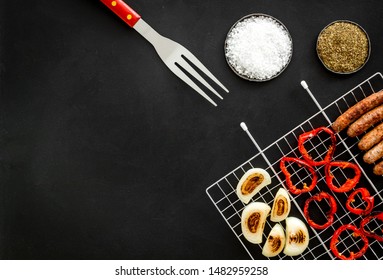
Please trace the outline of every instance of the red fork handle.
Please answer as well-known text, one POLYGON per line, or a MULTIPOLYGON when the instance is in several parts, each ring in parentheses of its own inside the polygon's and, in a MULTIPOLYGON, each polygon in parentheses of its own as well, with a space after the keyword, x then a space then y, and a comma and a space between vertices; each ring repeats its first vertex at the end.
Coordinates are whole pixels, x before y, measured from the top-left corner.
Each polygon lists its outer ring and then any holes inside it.
POLYGON ((126 23, 131 27, 135 27, 134 26, 141 17, 141 16, 137 13, 123 1, 121 0, 100 0, 126 23))

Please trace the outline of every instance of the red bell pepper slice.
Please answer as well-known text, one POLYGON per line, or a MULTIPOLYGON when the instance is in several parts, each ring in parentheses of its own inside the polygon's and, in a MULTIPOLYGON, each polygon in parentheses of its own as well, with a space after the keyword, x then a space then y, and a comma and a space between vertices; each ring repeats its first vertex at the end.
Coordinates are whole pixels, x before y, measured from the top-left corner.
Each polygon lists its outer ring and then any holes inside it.
MULTIPOLYGON (((380 235, 375 232, 370 231, 366 230, 365 226, 372 220, 375 219, 377 219, 383 222, 383 212, 379 212, 378 214, 372 215, 365 218, 361 221, 361 225, 360 225, 362 233, 366 235, 368 237, 373 238, 380 242, 383 242, 383 235, 380 235)), ((382 229, 381 227, 380 232, 383 233, 383 228, 382 229)))
POLYGON ((330 242, 330 249, 334 255, 335 256, 340 259, 345 260, 351 260, 359 258, 363 256, 368 248, 369 244, 368 238, 363 233, 363 232, 353 225, 349 224, 345 224, 347 225, 343 225, 336 230, 333 235, 330 242), (357 252, 356 253, 351 251, 349 256, 348 257, 338 251, 337 244, 339 241, 339 237, 342 232, 348 230, 354 231, 353 232, 353 236, 356 237, 360 237, 362 240, 364 244, 362 248, 357 252))
POLYGON ((323 165, 329 162, 332 158, 335 151, 336 143, 336 137, 334 133, 330 128, 324 127, 320 127, 315 129, 308 132, 306 132, 302 134, 298 137, 298 148, 304 159, 308 164, 312 166, 316 166, 323 165), (328 134, 329 134, 331 141, 331 145, 328 150, 326 154, 322 160, 316 161, 312 158, 306 149, 304 145, 306 141, 318 135, 320 132, 324 132, 328 134))
POLYGON ((372 210, 374 206, 374 197, 370 195, 369 191, 365 188, 358 188, 351 193, 346 202, 346 207, 350 212, 355 214, 358 215, 368 215, 372 210), (351 203, 355 201, 355 196, 357 195, 359 194, 361 195, 361 199, 366 202, 366 206, 365 209, 357 208, 353 207, 351 203))
POLYGON ((326 163, 325 170, 326 182, 329 188, 333 191, 339 193, 343 192, 347 192, 349 191, 356 186, 360 179, 361 175, 361 171, 359 167, 355 164, 350 162, 338 161, 334 161, 327 164, 326 163), (351 169, 353 170, 355 174, 353 178, 347 178, 346 182, 340 186, 335 186, 333 182, 334 176, 331 171, 332 166, 333 167, 339 167, 342 169, 351 169))
POLYGON ((317 182, 317 175, 313 167, 311 166, 306 162, 305 161, 298 158, 288 157, 283 157, 280 162, 280 166, 281 170, 285 176, 286 178, 286 183, 288 188, 291 193, 297 195, 303 193, 309 192, 310 191, 316 186, 317 182), (306 183, 303 183, 303 188, 299 188, 292 182, 291 175, 286 166, 286 162, 293 162, 306 169, 311 173, 311 183, 308 187, 306 183))
POLYGON ((326 228, 330 226, 333 222, 335 213, 336 213, 337 209, 337 205, 334 197, 328 193, 326 192, 321 192, 307 199, 305 203, 304 210, 304 214, 309 225, 314 228, 317 229, 321 230, 326 228), (312 220, 309 214, 309 206, 312 201, 317 201, 319 202, 323 200, 321 199, 325 199, 329 201, 330 209, 326 214, 327 219, 326 223, 322 224, 318 224, 312 220))

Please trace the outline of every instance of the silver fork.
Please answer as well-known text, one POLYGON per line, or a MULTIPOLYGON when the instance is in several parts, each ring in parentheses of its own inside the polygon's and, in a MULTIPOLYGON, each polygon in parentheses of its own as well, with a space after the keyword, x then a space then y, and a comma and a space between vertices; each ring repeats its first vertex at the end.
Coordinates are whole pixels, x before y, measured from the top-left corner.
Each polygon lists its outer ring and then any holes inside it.
POLYGON ((217 105, 186 73, 193 77, 197 80, 213 93, 221 99, 224 98, 187 62, 190 61, 198 69, 223 89, 224 91, 229 92, 229 90, 203 65, 193 54, 180 44, 161 35, 157 32, 141 18, 142 17, 131 8, 122 0, 100 0, 132 28, 133 28, 152 44, 160 57, 170 70, 182 80, 215 106, 217 105))

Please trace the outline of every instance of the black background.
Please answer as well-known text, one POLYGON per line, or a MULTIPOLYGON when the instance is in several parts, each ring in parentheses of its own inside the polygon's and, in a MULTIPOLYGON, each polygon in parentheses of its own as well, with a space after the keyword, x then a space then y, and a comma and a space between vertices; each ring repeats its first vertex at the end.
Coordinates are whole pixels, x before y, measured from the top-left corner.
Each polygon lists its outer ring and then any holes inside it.
POLYGON ((382 1, 328 0, 318 1, 264 0, 240 1, 218 0, 160 1, 144 0, 127 2, 158 32, 184 45, 200 59, 230 90, 216 109, 170 72, 159 58, 151 45, 134 30, 129 28, 100 2, 95 0, 29 1, 1 1, 1 19, 0 182, 0 259, 245 259, 249 257, 206 195, 206 188, 257 152, 239 125, 244 120, 261 147, 265 147, 316 112, 316 107, 300 85, 302 79, 306 80, 320 103, 324 106, 383 68, 382 1), (294 45, 293 57, 289 66, 281 76, 269 82, 255 83, 239 79, 227 66, 223 51, 225 36, 232 24, 243 16, 255 12, 269 14, 282 21, 290 31, 294 45), (352 75, 342 76, 330 73, 320 63, 315 52, 316 36, 325 25, 340 18, 358 22, 369 34, 372 45, 371 59, 362 70, 352 75))

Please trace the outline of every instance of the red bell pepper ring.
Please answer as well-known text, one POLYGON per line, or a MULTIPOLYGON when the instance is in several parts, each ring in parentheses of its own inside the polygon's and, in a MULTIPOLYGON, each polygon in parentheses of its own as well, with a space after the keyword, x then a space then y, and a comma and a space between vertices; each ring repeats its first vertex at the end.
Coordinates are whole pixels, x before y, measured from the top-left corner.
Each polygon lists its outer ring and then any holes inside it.
MULTIPOLYGON (((377 219, 383 222, 383 212, 379 212, 378 214, 372 215, 367 217, 362 220, 360 226, 362 233, 366 235, 368 237, 373 238, 380 242, 383 242, 383 235, 380 235, 374 232, 366 230, 365 226, 372 220, 375 219, 377 219)), ((383 228, 382 229, 381 227, 380 232, 383 233, 383 228)))
POLYGON ((322 230, 330 226, 333 222, 335 213, 336 213, 337 209, 337 205, 334 197, 328 193, 326 192, 321 192, 307 199, 305 203, 304 210, 304 214, 307 221, 310 226, 316 229, 322 230), (328 200, 329 206, 330 204, 330 209, 326 214, 327 219, 326 223, 322 224, 318 224, 312 220, 309 214, 309 206, 312 201, 318 201, 318 202, 322 201, 322 199, 328 200))
POLYGON ((315 129, 308 132, 306 132, 302 134, 298 137, 298 148, 304 159, 309 165, 314 166, 318 166, 323 165, 331 161, 332 158, 335 151, 336 143, 336 137, 334 133, 330 128, 324 127, 320 127, 315 129), (331 145, 328 150, 326 154, 322 160, 316 161, 312 158, 304 146, 305 142, 318 135, 320 132, 324 132, 328 134, 329 134, 331 141, 331 145))
POLYGON ((363 256, 368 248, 369 244, 368 238, 363 233, 363 232, 353 225, 349 224, 345 224, 347 225, 343 225, 336 230, 333 235, 330 242, 330 249, 334 255, 336 257, 343 260, 351 260, 359 258, 363 256), (339 241, 339 237, 343 231, 347 231, 345 230, 349 230, 353 231, 353 235, 356 239, 356 237, 360 237, 362 240, 364 244, 362 248, 357 252, 356 253, 351 251, 349 256, 348 257, 340 252, 338 251, 337 244, 339 241))
POLYGON ((288 157, 283 157, 280 162, 280 166, 281 170, 285 176, 286 178, 286 183, 289 190, 292 194, 298 195, 302 193, 306 193, 310 191, 316 186, 317 182, 317 175, 313 167, 311 166, 306 162, 305 161, 298 158, 288 157), (291 175, 286 166, 286 162, 293 162, 306 169, 310 172, 311 176, 311 183, 308 187, 306 183, 303 183, 303 188, 299 188, 292 182, 291 175))
POLYGON ((325 172, 326 182, 329 188, 333 191, 338 193, 347 192, 354 188, 356 186, 360 179, 361 175, 361 171, 359 167, 355 164, 350 162, 338 161, 332 161, 334 162, 329 162, 325 167, 325 172), (340 186, 335 186, 333 182, 334 176, 331 171, 332 166, 333 167, 339 167, 342 169, 351 169, 353 170, 355 174, 353 178, 347 178, 346 182, 340 186))
POLYGON ((369 191, 365 188, 359 188, 355 190, 349 195, 349 196, 346 202, 346 207, 350 212, 355 214, 358 215, 366 215, 370 214, 374 206, 374 197, 370 195, 369 191), (366 202, 366 206, 365 209, 352 207, 352 204, 355 200, 355 196, 356 196, 360 193, 362 201, 366 202))

